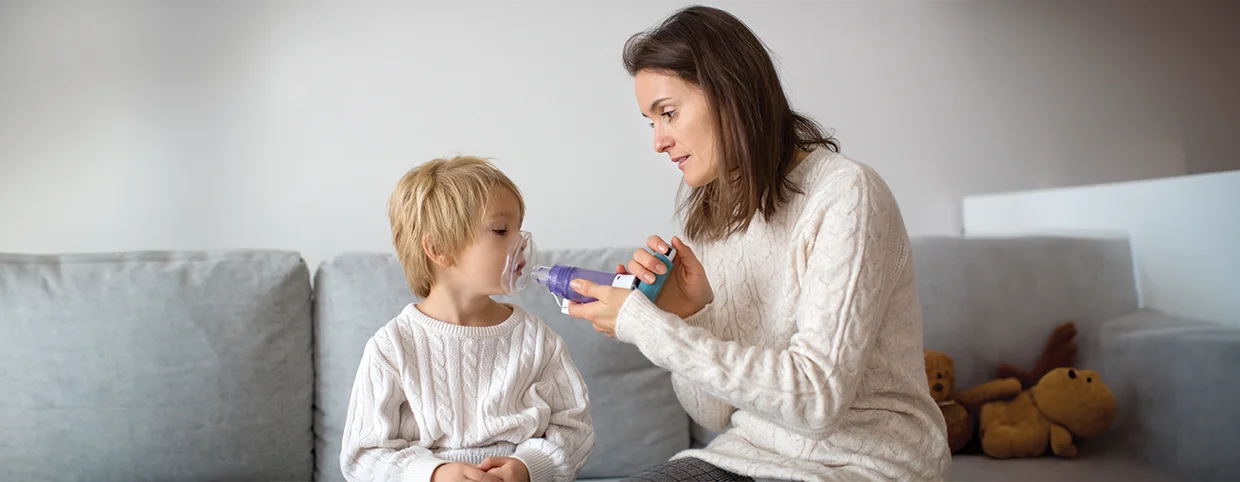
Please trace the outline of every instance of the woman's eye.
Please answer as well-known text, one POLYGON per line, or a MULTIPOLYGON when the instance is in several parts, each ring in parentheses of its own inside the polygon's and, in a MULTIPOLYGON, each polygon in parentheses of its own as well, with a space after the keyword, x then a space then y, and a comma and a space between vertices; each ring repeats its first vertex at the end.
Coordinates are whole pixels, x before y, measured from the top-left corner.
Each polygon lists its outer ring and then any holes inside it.
MULTIPOLYGON (((676 110, 670 110, 660 114, 660 116, 665 117, 669 121, 673 120, 676 114, 676 110)), ((655 125, 654 121, 650 121, 649 125, 652 129, 655 125)))
POLYGON ((508 230, 506 229, 493 229, 492 231, 496 234, 500 236, 507 234, 508 230))

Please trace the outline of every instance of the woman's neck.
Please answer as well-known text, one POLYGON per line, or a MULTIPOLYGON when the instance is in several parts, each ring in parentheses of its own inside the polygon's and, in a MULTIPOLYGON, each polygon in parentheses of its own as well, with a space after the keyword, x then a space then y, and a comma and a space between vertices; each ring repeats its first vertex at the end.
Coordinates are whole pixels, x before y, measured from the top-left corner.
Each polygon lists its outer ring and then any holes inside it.
POLYGON ((417 305, 418 310, 434 319, 447 323, 470 327, 479 327, 494 326, 502 323, 512 315, 512 308, 497 302, 487 296, 471 295, 443 288, 432 288, 428 296, 417 305))
POLYGON ((811 152, 800 149, 796 149, 792 160, 788 168, 789 172, 796 169, 809 155, 811 152))

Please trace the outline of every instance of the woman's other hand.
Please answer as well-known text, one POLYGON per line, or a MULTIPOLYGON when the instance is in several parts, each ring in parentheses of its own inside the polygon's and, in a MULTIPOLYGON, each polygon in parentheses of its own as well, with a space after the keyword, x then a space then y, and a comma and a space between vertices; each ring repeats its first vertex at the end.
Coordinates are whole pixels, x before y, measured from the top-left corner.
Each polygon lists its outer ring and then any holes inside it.
POLYGON ((571 282, 570 286, 577 292, 583 295, 598 300, 590 303, 581 303, 569 299, 568 314, 573 317, 585 319, 591 322, 595 329, 611 338, 615 338, 616 320, 619 311, 629 295, 637 291, 628 289, 596 284, 583 279, 576 279, 571 282))
MULTIPOLYGON (((696 313, 713 301, 713 294, 703 266, 691 249, 677 237, 672 237, 672 245, 677 251, 671 274, 666 280, 655 304, 661 309, 676 315, 683 319, 696 313)), ((652 283, 656 274, 661 275, 667 271, 663 261, 644 249, 637 249, 627 265, 627 272, 636 276, 644 282, 652 283)), ((646 244, 652 250, 664 254, 668 252, 667 244, 660 236, 654 235, 649 237, 646 244)), ((618 272, 623 272, 622 267, 618 267, 618 272)))

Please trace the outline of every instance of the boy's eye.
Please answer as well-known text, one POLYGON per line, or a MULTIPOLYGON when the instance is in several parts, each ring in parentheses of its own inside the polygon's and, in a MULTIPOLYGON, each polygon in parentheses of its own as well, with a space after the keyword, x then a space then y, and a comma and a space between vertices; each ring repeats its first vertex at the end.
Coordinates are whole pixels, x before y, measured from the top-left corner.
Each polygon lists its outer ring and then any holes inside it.
POLYGON ((501 236, 505 235, 508 231, 507 229, 493 229, 492 231, 496 234, 501 236))

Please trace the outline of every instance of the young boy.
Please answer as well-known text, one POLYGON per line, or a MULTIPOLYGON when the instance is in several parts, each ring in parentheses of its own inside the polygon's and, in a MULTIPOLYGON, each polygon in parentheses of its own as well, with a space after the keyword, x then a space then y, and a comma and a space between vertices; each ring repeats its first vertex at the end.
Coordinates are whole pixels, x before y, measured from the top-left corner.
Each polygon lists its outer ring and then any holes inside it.
POLYGON ((536 317, 518 306, 495 302, 489 296, 503 293, 508 251, 523 244, 524 203, 519 191, 509 178, 483 159, 465 156, 430 161, 404 174, 388 203, 395 248, 413 292, 424 300, 410 304, 367 342, 353 386, 340 457, 343 475, 350 481, 386 480, 452 482, 574 481, 595 446, 587 389, 561 338, 536 317))

